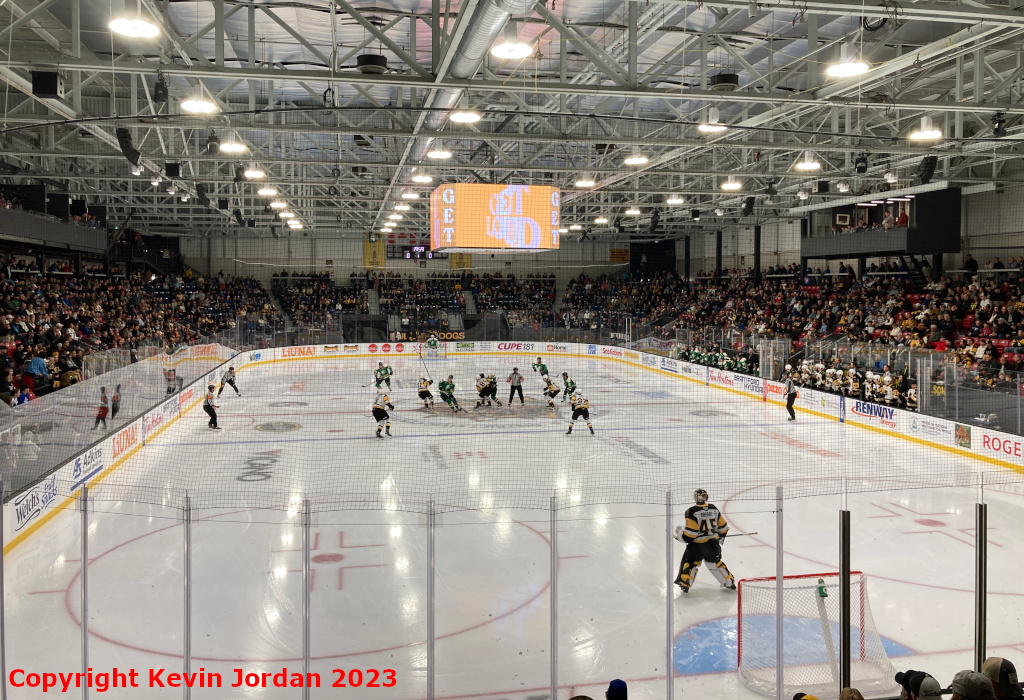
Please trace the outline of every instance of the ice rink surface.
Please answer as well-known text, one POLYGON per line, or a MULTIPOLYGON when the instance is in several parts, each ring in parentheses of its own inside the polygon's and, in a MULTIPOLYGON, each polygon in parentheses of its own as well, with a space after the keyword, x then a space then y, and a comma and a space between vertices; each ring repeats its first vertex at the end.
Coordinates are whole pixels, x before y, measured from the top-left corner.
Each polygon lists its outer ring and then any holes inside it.
MULTIPOLYGON (((337 509, 315 514, 312 529, 312 667, 324 684, 311 697, 423 698, 426 691, 426 536, 423 494, 404 470, 441 471, 479 498, 478 505, 444 509, 436 531, 436 693, 445 698, 538 698, 548 696, 550 653, 550 512, 537 508, 494 507, 509 495, 493 488, 510 482, 523 485, 525 506, 556 492, 564 506, 593 486, 577 479, 608 479, 600 488, 611 492, 624 469, 656 477, 669 469, 689 488, 673 514, 679 524, 693 488, 706 487, 735 532, 759 533, 727 540, 723 558, 737 578, 768 576, 775 572, 775 502, 749 498, 772 491, 775 481, 858 476, 862 464, 888 465, 906 481, 905 488, 845 496, 854 524, 853 567, 868 574, 873 617, 898 669, 927 670, 946 686, 957 670, 972 667, 975 488, 920 488, 934 471, 999 472, 989 465, 806 414, 790 424, 782 407, 610 361, 546 356, 553 377, 568 369, 592 404, 595 437, 581 424, 566 438, 569 409, 560 402, 554 415, 544 410, 539 376, 528 370, 531 358, 473 356, 426 363, 434 379, 454 372, 464 413, 453 414, 437 399, 433 415, 423 410, 414 392, 424 367, 418 357, 389 358, 397 373, 390 396, 398 407, 390 440, 375 440, 370 408, 375 390, 367 386, 375 359, 323 360, 252 367, 239 374, 240 398, 228 387, 220 401, 221 432, 209 431, 200 408, 185 414, 121 469, 112 486, 100 484, 89 526, 89 664, 94 668, 180 671, 183 617, 180 483, 222 494, 252 488, 254 506, 265 493, 291 494, 292 509, 204 508, 193 514, 192 668, 221 673, 227 687, 240 667, 251 673, 301 670, 301 534, 298 510, 304 491, 322 486, 338 494, 337 509), (473 380, 478 372, 496 373, 503 405, 512 363, 525 375, 526 404, 474 409, 473 380), (115 500, 133 479, 152 485, 167 474, 168 492, 163 504, 115 500), (337 690, 333 669, 362 670, 364 687, 337 690), (367 688, 375 670, 395 670, 393 688, 367 688), (385 510, 361 510, 361 493, 384 493, 385 510)), ((559 698, 580 694, 601 698, 610 678, 624 678, 634 699, 666 697, 666 507, 650 500, 647 504, 583 505, 558 509, 558 638, 559 698)), ((80 668, 80 515, 67 510, 16 548, 6 559, 7 669, 73 672, 80 668)), ((675 593, 672 626, 676 697, 757 697, 738 682, 736 671, 736 598, 703 570, 687 598, 675 593)), ((1023 487, 1004 485, 985 488, 989 511, 989 653, 1024 663, 1023 487)), ((836 571, 838 566, 838 517, 843 495, 797 497, 785 502, 785 567, 788 574, 836 571)), ((195 698, 299 698, 299 689, 227 688, 192 690, 195 698)), ((180 688, 107 691, 110 698, 180 698, 180 688)), ((11 688, 10 698, 44 698, 38 690, 11 688)), ((684 548, 676 543, 672 554, 674 571, 684 548)))

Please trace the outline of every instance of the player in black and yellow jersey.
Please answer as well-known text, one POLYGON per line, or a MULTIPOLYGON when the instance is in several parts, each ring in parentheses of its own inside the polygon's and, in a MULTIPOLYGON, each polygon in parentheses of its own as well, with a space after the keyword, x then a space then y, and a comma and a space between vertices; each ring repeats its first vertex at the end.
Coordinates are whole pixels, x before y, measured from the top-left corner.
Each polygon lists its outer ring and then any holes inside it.
POLYGON ((490 405, 489 393, 488 388, 489 382, 483 373, 480 373, 476 383, 476 388, 478 392, 478 396, 475 408, 479 408, 483 406, 485 401, 487 405, 490 405))
POLYGON ((419 379, 419 389, 418 396, 423 402, 425 408, 432 411, 433 409, 433 395, 429 388, 433 383, 433 381, 427 378, 421 377, 419 379))
POLYGON ((545 374, 544 378, 546 385, 544 396, 548 398, 547 410, 556 410, 553 399, 558 396, 560 390, 554 385, 549 376, 545 374))
POLYGON ((498 407, 502 405, 500 401, 497 397, 497 381, 495 375, 491 374, 486 377, 487 383, 485 390, 488 397, 488 404, 489 406, 492 399, 498 407))
POLYGON ((695 504, 686 511, 685 524, 675 527, 675 539, 687 545, 683 555, 676 581, 684 593, 688 592, 698 573, 700 564, 704 562, 725 589, 736 590, 734 578, 722 560, 721 545, 730 529, 719 510, 712 504, 708 503, 708 493, 703 489, 696 489, 694 493, 695 504))
POLYGON ((385 428, 387 437, 391 437, 390 428, 390 417, 387 409, 394 410, 394 406, 385 392, 379 391, 373 405, 372 414, 377 423, 376 436, 379 440, 384 438, 381 434, 382 427, 385 428))
POLYGON ((566 435, 571 435, 574 426, 574 422, 579 418, 583 418, 586 422, 591 434, 594 435, 594 429, 590 421, 589 408, 589 401, 581 395, 573 395, 570 400, 573 411, 571 420, 566 435))

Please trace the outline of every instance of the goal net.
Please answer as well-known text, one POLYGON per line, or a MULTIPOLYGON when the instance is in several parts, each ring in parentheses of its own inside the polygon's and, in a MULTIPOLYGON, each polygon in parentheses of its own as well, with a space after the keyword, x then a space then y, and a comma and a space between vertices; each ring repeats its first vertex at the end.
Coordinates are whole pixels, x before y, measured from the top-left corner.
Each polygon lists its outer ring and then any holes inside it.
MULTIPOLYGON (((825 697, 839 694, 840 614, 840 575, 836 573, 783 576, 783 584, 784 698, 799 692, 825 697)), ((777 689, 776 622, 776 577, 741 579, 738 588, 738 667, 740 679, 746 686, 762 694, 774 697, 777 689)), ((897 687, 894 681, 895 670, 888 658, 873 619, 868 599, 867 578, 863 573, 853 572, 850 579, 851 671, 852 686, 857 688, 866 696, 890 695, 897 687)))

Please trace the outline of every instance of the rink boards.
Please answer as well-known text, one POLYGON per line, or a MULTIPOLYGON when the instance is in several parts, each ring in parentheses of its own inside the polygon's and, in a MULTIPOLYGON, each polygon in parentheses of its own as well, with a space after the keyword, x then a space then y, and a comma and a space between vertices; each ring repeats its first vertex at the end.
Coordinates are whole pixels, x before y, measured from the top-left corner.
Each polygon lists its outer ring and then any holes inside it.
MULTIPOLYGON (((11 551, 63 509, 71 507, 85 485, 92 488, 157 437, 162 431, 201 404, 207 384, 218 384, 222 368, 217 367, 107 438, 91 446, 31 488, 11 499, 3 508, 4 553, 11 551)), ((796 409, 822 418, 921 444, 1024 473, 1024 439, 1009 434, 803 388, 795 403, 796 409)), ((782 383, 685 362, 653 354, 617 347, 591 344, 502 341, 452 341, 444 344, 448 357, 464 355, 493 356, 573 356, 617 362, 781 406, 786 402, 782 383)), ((417 358, 421 344, 400 342, 299 346, 254 350, 235 355, 231 349, 217 345, 196 346, 204 356, 230 360, 240 374, 254 366, 310 361, 402 357, 417 358)))

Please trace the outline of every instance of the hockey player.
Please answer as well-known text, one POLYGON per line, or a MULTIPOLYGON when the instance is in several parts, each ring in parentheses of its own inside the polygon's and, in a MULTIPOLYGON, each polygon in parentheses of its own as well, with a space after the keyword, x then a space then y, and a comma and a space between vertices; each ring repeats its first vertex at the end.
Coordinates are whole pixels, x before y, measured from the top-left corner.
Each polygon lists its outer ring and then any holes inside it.
POLYGON ((904 396, 907 411, 917 411, 918 407, 918 395, 917 382, 912 380, 910 388, 906 392, 904 396))
POLYGON ((226 385, 230 385, 236 392, 236 395, 240 396, 240 392, 236 384, 236 374, 233 366, 230 366, 222 375, 222 382, 217 395, 219 397, 223 392, 226 385))
POLYGON ((387 409, 394 410, 395 408, 387 394, 379 390, 372 409, 373 418, 377 421, 376 434, 377 439, 384 439, 381 433, 382 427, 385 428, 386 436, 391 437, 390 428, 390 417, 387 409))
POLYGON ((532 367, 535 372, 539 371, 542 377, 546 382, 548 375, 548 369, 546 365, 542 362, 542 358, 538 356, 537 362, 533 363, 532 367))
POLYGON ((97 429, 100 426, 101 422, 105 431, 107 427, 106 419, 109 413, 109 401, 106 387, 101 387, 101 393, 95 419, 93 430, 97 429))
POLYGON ((166 383, 166 394, 169 395, 174 393, 178 388, 178 383, 175 369, 165 369, 163 371, 166 383))
POLYGON ((893 381, 891 376, 887 374, 883 378, 882 402, 888 406, 898 405, 898 391, 893 388, 893 381))
POLYGON ((577 388, 576 383, 569 376, 567 372, 563 372, 562 377, 564 384, 564 388, 562 394, 562 403, 564 403, 567 399, 573 395, 577 388))
POLYGON ((858 398, 860 394, 860 375, 855 364, 851 362, 850 368, 847 371, 847 376, 846 391, 848 396, 852 398, 858 398))
POLYGON ((686 511, 685 524, 675 527, 675 539, 687 545, 682 558, 676 582, 685 594, 689 591, 703 562, 725 589, 736 590, 734 578, 722 560, 721 545, 730 529, 721 513, 713 504, 708 503, 708 494, 704 489, 700 488, 694 491, 695 504, 686 511))
POLYGON ((115 386, 115 390, 111 396, 110 409, 110 417, 112 421, 116 420, 116 417, 120 410, 121 394, 121 385, 119 384, 115 386))
POLYGON ((518 372, 518 368, 514 366, 512 374, 507 379, 507 381, 510 385, 510 392, 508 402, 508 406, 511 407, 514 396, 518 393, 520 399, 521 405, 525 403, 523 398, 522 383, 523 379, 522 375, 518 372))
POLYGON ((389 391, 392 389, 390 380, 393 375, 393 370, 390 365, 386 366, 383 362, 378 362, 378 369, 374 371, 375 383, 375 387, 380 391, 382 383, 386 383, 389 391))
POLYGON ((488 391, 489 382, 483 373, 480 373, 476 383, 476 387, 478 392, 478 396, 475 408, 479 408, 484 405, 485 400, 488 406, 491 405, 489 397, 489 389, 488 391))
POLYGON ((203 409, 210 417, 208 424, 209 429, 220 430, 218 426, 216 410, 219 407, 214 404, 214 393, 215 385, 210 384, 203 403, 203 409))
POLYGON ((488 402, 489 406, 492 399, 496 405, 501 406, 500 400, 497 397, 497 383, 496 376, 492 374, 487 376, 488 383, 486 388, 487 396, 489 397, 488 402))
POLYGON ((433 383, 433 381, 427 378, 421 377, 419 379, 419 397, 423 402, 425 408, 432 411, 433 409, 433 396, 429 388, 433 383))
POLYGON ((589 408, 589 401, 581 395, 573 395, 570 402, 573 411, 566 435, 571 435, 573 429, 574 423, 577 419, 582 418, 586 421, 591 434, 594 435, 594 429, 590 421, 589 408))
POLYGON ((544 394, 548 399, 547 409, 552 411, 556 410, 553 399, 559 395, 560 391, 552 382, 549 377, 545 373, 544 377, 546 384, 544 394))
POLYGON ((431 333, 426 342, 426 347, 431 351, 435 351, 439 350, 440 342, 436 334, 431 333))
POLYGON ((439 382, 439 390, 442 400, 455 412, 462 410, 453 394, 455 387, 453 375, 449 375, 447 379, 439 382))

